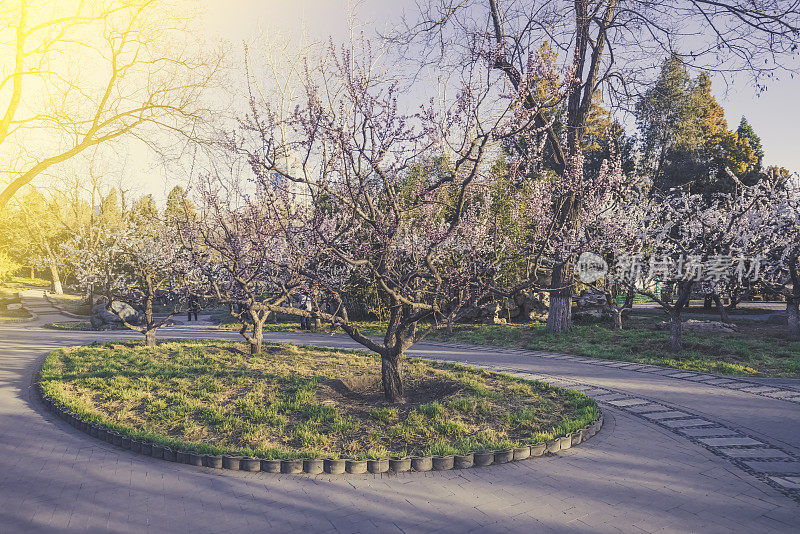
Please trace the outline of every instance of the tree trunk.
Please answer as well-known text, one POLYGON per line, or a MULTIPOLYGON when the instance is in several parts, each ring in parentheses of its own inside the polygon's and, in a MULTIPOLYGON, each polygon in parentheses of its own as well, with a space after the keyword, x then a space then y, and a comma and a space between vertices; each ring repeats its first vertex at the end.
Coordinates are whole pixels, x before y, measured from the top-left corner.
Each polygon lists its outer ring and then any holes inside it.
POLYGON ((713 299, 714 294, 706 294, 704 297, 704 301, 703 308, 709 311, 712 307, 713 299))
POLYGON ((63 294, 63 289, 57 265, 55 263, 52 259, 49 264, 52 280, 52 289, 54 294, 61 295, 63 294))
POLYGON ((263 323, 256 322, 254 325, 254 330, 253 335, 249 341, 250 347, 250 355, 258 355, 261 353, 263 340, 263 323))
POLYGON ((634 303, 635 293, 632 289, 627 292, 624 305, 625 308, 632 308, 634 303))
POLYGON ((614 328, 617 330, 623 330, 622 317, 624 309, 625 308, 619 308, 615 310, 614 317, 614 328))
POLYGON ((35 279, 35 269, 32 265, 30 268, 30 277, 31 279, 35 279))
POLYGON ((718 293, 713 293, 712 297, 720 315, 721 321, 725 323, 731 323, 728 313, 727 308, 723 304, 720 297, 718 293))
POLYGON ((787 299, 787 338, 794 341, 800 340, 800 300, 796 299, 787 299))
POLYGON ((145 331, 145 346, 150 347, 156 347, 156 329, 149 329, 145 331))
POLYGON ((569 264, 562 264, 553 269, 551 288, 556 288, 550 294, 550 303, 548 313, 546 326, 548 331, 555 333, 569 332, 572 327, 571 309, 572 299, 572 288, 571 284, 569 264))
POLYGON ((665 282, 662 286, 661 295, 661 299, 667 303, 671 303, 674 291, 674 284, 671 282, 665 282))
POLYGON ((401 354, 394 356, 382 356, 382 384, 386 400, 393 403, 397 403, 404 402, 404 396, 401 371, 400 370, 400 365, 401 354))
POLYGON ((682 352, 682 334, 681 309, 674 309, 670 311, 670 350, 673 352, 682 352))

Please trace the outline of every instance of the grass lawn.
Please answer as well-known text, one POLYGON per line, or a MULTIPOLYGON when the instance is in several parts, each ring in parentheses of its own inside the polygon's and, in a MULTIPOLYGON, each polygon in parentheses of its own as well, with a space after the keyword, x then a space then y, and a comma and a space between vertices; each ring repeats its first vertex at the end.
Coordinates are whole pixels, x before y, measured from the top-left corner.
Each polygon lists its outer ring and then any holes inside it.
POLYGON ((543 324, 525 325, 458 325, 450 336, 443 330, 434 331, 427 339, 548 351, 648 364, 705 372, 734 375, 800 377, 800 343, 786 340, 782 328, 759 324, 742 325, 737 333, 711 333, 683 332, 684 351, 677 356, 668 350, 668 331, 656 328, 653 321, 636 321, 630 320, 624 330, 615 330, 604 324, 576 324, 570 334, 548 334, 543 324))
POLYGON ((12 282, 26 286, 43 287, 51 287, 51 281, 39 278, 34 278, 18 276, 10 278, 12 282))
POLYGON ((404 365, 406 404, 389 404, 382 398, 379 358, 363 352, 267 343, 261 356, 251 357, 245 344, 218 341, 170 340, 150 349, 136 343, 111 343, 59 349, 48 355, 40 375, 43 392, 73 412, 121 432, 177 447, 201 452, 245 454, 266 458, 289 457, 323 457, 368 458, 417 454, 443 454, 507 448, 523 443, 536 443, 565 435, 593 421, 599 415, 594 401, 577 392, 466 367, 409 360, 404 365))

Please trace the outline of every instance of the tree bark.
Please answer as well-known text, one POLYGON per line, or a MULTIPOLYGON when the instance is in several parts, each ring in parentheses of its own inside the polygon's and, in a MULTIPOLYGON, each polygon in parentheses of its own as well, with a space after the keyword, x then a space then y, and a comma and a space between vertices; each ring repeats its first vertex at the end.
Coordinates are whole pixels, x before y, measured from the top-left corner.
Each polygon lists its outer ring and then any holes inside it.
POLYGON ((671 303, 674 290, 674 284, 671 282, 665 282, 662 286, 661 295, 661 299, 667 303, 671 303))
POLYGON ((52 289, 54 294, 61 295, 63 294, 63 289, 58 268, 55 262, 52 259, 49 263, 52 281, 52 289))
POLYGON ((635 296, 635 292, 632 289, 627 292, 624 305, 625 308, 632 308, 634 303, 635 296))
POLYGON ((570 277, 569 264, 563 264, 555 267, 552 274, 551 287, 555 289, 550 294, 550 302, 548 313, 546 326, 548 331, 555 333, 561 333, 570 331, 572 327, 571 307, 572 301, 572 287, 570 277))
POLYGON ((794 341, 800 340, 800 300, 796 299, 787 299, 787 338, 794 341))
POLYGON ((150 347, 156 347, 156 329, 149 329, 145 331, 145 346, 150 347))
POLYGON ((619 330, 623 330, 622 317, 624 309, 625 308, 620 308, 616 310, 615 309, 614 318, 614 329, 619 330))
POLYGON ((254 330, 253 334, 249 340, 250 348, 250 355, 258 355, 261 353, 263 341, 263 322, 256 322, 254 325, 254 330))
POLYGON ((713 293, 712 296, 714 302, 719 312, 720 316, 722 322, 727 323, 731 322, 729 317, 727 308, 723 304, 720 297, 718 293, 713 293))
POLYGON ((382 370, 381 374, 382 378, 382 384, 386 400, 392 403, 399 403, 404 402, 404 396, 402 380, 402 376, 400 368, 400 361, 402 354, 396 355, 382 356, 382 370))
POLYGON ((677 353, 682 351, 682 324, 681 319, 682 309, 674 309, 670 311, 670 350, 677 353))

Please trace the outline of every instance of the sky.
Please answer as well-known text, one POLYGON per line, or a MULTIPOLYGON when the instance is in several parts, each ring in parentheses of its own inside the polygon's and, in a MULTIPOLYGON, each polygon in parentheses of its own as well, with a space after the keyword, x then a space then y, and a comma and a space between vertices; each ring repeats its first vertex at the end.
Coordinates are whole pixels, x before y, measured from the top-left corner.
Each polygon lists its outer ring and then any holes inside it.
MULTIPOLYGON (((347 40, 351 27, 373 38, 379 31, 395 28, 405 10, 413 9, 416 1, 410 0, 200 0, 202 14, 198 26, 208 41, 221 40, 230 42, 234 51, 242 49, 242 44, 259 35, 287 37, 297 42, 313 43, 324 42, 330 37, 337 41, 347 40), (347 13, 355 13, 354 20, 347 13)), ((792 79, 787 75, 769 85, 767 91, 759 95, 746 76, 736 78, 727 86, 719 79, 714 79, 712 86, 715 97, 725 109, 729 127, 734 130, 744 114, 761 139, 765 152, 764 165, 779 165, 800 172, 800 147, 797 140, 800 121, 800 75, 792 79)), ((159 197, 163 198, 178 178, 167 171, 161 172, 156 164, 150 164, 149 181, 161 180, 159 197)))
MULTIPOLYGON (((205 16, 204 23, 210 33, 232 42, 240 42, 260 29, 267 32, 278 32, 294 36, 305 35, 309 41, 325 41, 330 34, 337 41, 348 37, 348 10, 356 12, 357 27, 369 35, 378 31, 395 27, 404 10, 413 9, 415 2, 411 0, 214 0, 204 0, 205 16)), ((727 89, 720 78, 712 86, 716 98, 725 109, 729 128, 734 129, 744 114, 761 138, 765 151, 765 163, 785 166, 800 172, 800 76, 790 77, 786 75, 770 84, 767 91, 759 95, 746 76, 735 79, 727 89)))

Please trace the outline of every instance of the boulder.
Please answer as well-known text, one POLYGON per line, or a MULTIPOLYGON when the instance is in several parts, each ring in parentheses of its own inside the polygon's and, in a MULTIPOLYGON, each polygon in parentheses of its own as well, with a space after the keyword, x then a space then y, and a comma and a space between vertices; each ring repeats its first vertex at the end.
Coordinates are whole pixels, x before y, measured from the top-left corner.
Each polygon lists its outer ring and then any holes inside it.
POLYGON ((606 296, 601 292, 592 288, 586 288, 576 297, 574 297, 575 306, 574 316, 578 318, 600 318, 610 315, 606 296))
POLYGON ((549 293, 545 292, 521 291, 513 299, 514 306, 510 307, 507 312, 514 320, 526 322, 546 317, 549 305, 549 293))
POLYGON ((500 317, 500 313, 502 308, 497 302, 493 302, 483 308, 483 314, 482 322, 485 324, 506 324, 506 319, 500 317))
POLYGON ((118 301, 112 301, 111 306, 113 313, 107 309, 105 299, 101 299, 93 306, 90 321, 94 328, 100 328, 106 325, 117 325, 122 323, 121 317, 131 324, 138 324, 141 319, 141 315, 131 306, 125 303, 118 301))
POLYGON ((132 324, 138 324, 141 319, 141 314, 133 307, 125 303, 118 301, 112 301, 111 306, 112 309, 117 316, 132 324))

